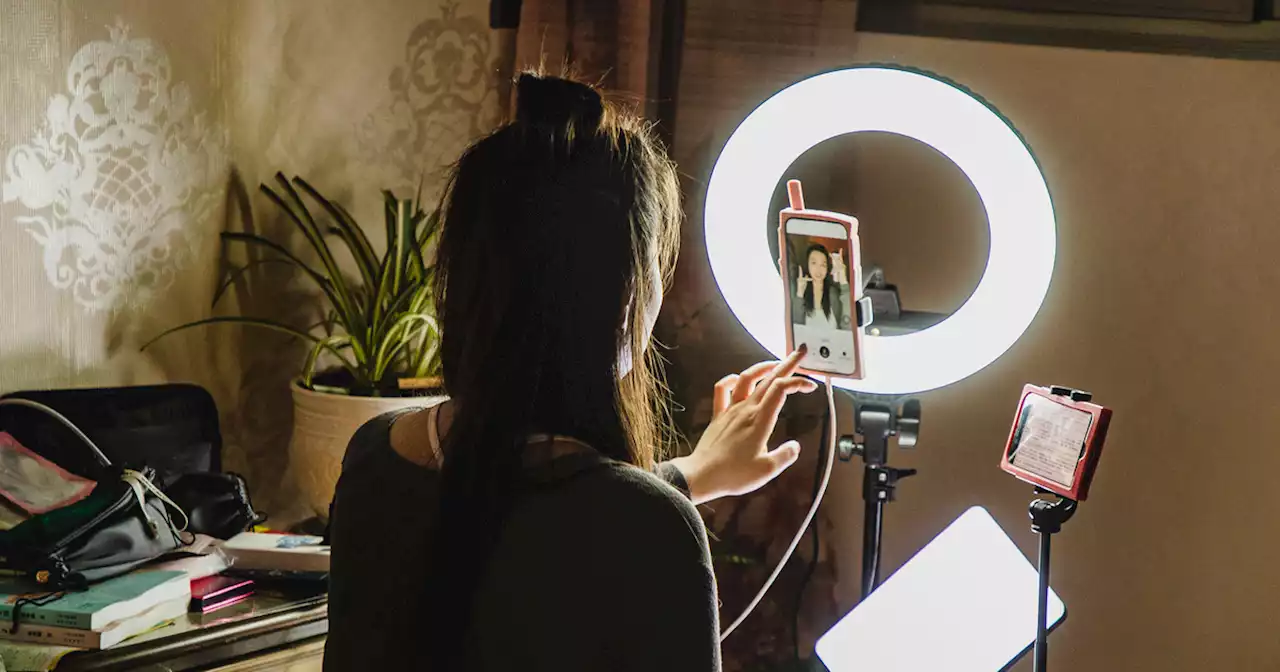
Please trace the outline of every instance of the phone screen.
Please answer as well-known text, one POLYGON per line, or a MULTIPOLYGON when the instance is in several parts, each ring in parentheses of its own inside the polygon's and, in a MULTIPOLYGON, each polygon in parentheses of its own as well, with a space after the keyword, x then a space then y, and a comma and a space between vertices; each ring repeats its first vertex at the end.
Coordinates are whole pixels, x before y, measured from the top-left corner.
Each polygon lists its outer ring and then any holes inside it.
POLYGON ((807 346, 808 352, 800 364, 804 369, 852 375, 858 372, 858 357, 855 333, 857 321, 853 311, 853 297, 856 292, 848 258, 850 245, 848 231, 839 223, 795 217, 787 220, 785 233, 790 312, 788 326, 791 330, 794 347, 807 346))
POLYGON ((1083 452, 1085 443, 1092 421, 1092 415, 1084 411, 1059 404, 1038 395, 1028 395, 1023 405, 1013 439, 1013 451, 1009 459, 1013 465, 1030 473, 1068 488, 1073 487, 1077 464, 1083 452))

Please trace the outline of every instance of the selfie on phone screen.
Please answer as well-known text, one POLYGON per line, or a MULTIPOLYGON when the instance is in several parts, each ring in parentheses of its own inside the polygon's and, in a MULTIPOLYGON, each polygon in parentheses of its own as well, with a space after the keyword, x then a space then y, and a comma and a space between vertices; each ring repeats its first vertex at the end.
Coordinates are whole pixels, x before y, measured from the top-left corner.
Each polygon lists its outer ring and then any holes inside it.
POLYGON ((793 296, 789 297, 793 342, 796 348, 806 344, 808 351, 801 364, 805 369, 850 375, 859 372, 854 331, 857 323, 852 308, 854 289, 847 257, 849 244, 848 234, 842 225, 831 222, 792 217, 786 224, 787 256, 793 296))

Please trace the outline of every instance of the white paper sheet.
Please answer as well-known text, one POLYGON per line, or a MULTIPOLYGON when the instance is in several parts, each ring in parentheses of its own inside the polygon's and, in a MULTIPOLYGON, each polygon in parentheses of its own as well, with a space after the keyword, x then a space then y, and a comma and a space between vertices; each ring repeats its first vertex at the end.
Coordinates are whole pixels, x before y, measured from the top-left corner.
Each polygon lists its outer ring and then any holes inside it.
POLYGON ((1034 395, 1028 398, 1023 410, 1022 427, 1015 452, 1010 461, 1014 466, 1067 487, 1072 487, 1076 468, 1092 418, 1088 413, 1061 405, 1034 395))
POLYGON ((54 669, 62 657, 76 649, 66 647, 4 641, 0 641, 0 672, 47 672, 54 669))

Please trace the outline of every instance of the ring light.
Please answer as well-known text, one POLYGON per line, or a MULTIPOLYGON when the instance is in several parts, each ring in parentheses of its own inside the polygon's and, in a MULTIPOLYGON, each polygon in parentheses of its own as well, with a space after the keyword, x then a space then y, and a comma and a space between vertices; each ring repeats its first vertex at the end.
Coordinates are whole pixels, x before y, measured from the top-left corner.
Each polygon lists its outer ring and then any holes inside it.
POLYGON ((863 66, 829 72, 800 81, 779 92, 755 109, 732 134, 714 165, 707 191, 704 218, 706 243, 714 277, 729 306, 753 337, 777 357, 785 355, 782 284, 766 237, 757 226, 769 212, 772 195, 785 170, 803 153, 823 141, 848 133, 874 131, 893 133, 924 142, 954 162, 972 182, 986 211, 990 232, 989 256, 984 274, 971 297, 950 317, 924 331, 893 337, 867 335, 864 340, 868 375, 862 380, 837 379, 833 383, 846 389, 881 394, 907 394, 943 387, 975 373, 1002 355, 1030 325, 1047 292, 1055 259, 1055 219, 1047 185, 1031 152, 1011 125, 981 100, 953 84, 920 72, 881 66, 863 66))

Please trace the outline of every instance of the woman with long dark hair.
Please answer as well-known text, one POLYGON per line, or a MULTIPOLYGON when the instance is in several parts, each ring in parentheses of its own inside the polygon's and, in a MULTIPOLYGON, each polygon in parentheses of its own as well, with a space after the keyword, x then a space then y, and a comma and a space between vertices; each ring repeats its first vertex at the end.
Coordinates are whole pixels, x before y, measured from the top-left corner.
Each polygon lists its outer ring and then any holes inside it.
POLYGON ((851 329, 847 287, 848 281, 844 266, 838 252, 835 257, 821 244, 814 243, 809 246, 804 256, 805 264, 797 267, 796 293, 799 300, 791 302, 793 323, 828 329, 851 329))
POLYGON ((443 204, 443 228, 436 259, 444 377, 450 400, 431 408, 380 417, 359 430, 348 449, 331 513, 332 563, 326 670, 714 671, 719 669, 717 601, 706 534, 694 504, 758 489, 796 460, 799 448, 793 440, 771 451, 766 444, 787 395, 816 388, 811 381, 791 376, 801 353, 724 378, 715 388, 715 417, 691 455, 660 463, 670 434, 657 356, 647 345, 675 259, 681 214, 676 173, 647 124, 605 103, 593 88, 566 79, 527 74, 517 80, 517 118, 467 149, 456 165, 443 204))

